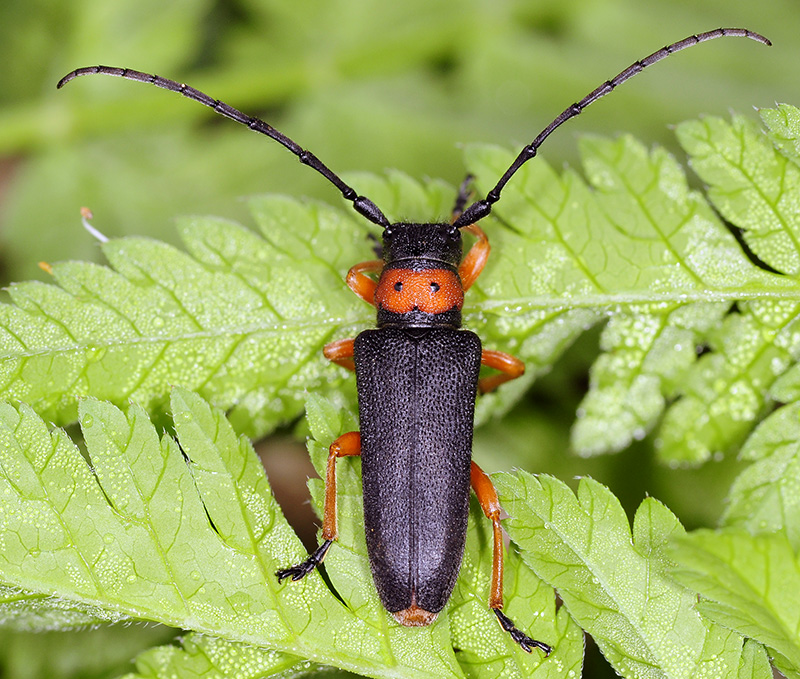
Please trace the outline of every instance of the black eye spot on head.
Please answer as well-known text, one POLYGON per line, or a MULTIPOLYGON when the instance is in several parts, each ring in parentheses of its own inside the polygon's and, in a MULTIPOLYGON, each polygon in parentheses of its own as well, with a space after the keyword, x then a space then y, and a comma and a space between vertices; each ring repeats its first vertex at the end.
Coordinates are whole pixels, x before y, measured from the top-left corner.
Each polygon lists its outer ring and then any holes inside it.
POLYGON ((439 291, 440 287, 440 285, 435 281, 431 281, 430 284, 431 291, 435 293, 439 291))
POLYGON ((394 290, 399 292, 403 289, 403 285, 402 281, 398 281, 394 283, 394 290))

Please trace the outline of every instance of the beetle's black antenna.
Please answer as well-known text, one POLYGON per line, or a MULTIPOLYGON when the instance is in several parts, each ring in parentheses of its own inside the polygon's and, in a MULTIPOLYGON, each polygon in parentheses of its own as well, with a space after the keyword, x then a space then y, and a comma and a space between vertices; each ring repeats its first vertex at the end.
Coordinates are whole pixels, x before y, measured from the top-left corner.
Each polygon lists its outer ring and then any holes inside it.
POLYGON ((261 119, 250 116, 185 84, 155 75, 125 68, 102 66, 96 66, 76 69, 65 76, 57 83, 59 89, 73 79, 84 75, 103 74, 151 84, 163 89, 175 92, 211 108, 217 113, 246 126, 277 141, 299 158, 300 162, 319 172, 339 190, 345 199, 352 202, 355 209, 370 221, 382 227, 389 227, 389 222, 380 209, 369 199, 360 195, 324 164, 312 153, 304 149, 261 119))
POLYGON ((667 46, 632 64, 612 79, 605 82, 580 101, 571 105, 550 123, 528 146, 524 147, 512 164, 485 198, 470 205, 453 224, 460 228, 473 224, 489 214, 493 204, 499 200, 502 189, 520 167, 535 156, 539 148, 551 133, 568 120, 580 114, 585 108, 646 68, 674 53, 705 41, 721 37, 746 37, 768 46, 772 44, 766 37, 746 29, 738 28, 720 28, 715 30, 693 35, 667 46))

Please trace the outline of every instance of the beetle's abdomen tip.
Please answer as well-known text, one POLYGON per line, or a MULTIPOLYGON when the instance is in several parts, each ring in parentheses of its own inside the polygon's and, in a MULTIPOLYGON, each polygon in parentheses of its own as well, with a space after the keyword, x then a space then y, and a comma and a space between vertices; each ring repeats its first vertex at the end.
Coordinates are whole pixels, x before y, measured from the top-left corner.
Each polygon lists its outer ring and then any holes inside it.
POLYGON ((392 615, 401 625, 412 627, 421 627, 429 625, 437 618, 439 612, 433 613, 425 610, 412 603, 411 606, 403 610, 391 613, 392 615))

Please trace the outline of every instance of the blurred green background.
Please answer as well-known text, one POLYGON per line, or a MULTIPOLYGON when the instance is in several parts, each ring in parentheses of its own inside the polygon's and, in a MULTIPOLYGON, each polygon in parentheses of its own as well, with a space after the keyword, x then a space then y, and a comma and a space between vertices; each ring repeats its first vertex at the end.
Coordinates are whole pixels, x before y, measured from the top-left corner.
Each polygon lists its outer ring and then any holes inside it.
MULTIPOLYGON (((800 104, 800 6, 796 0, 410 0, 378 3, 362 0, 3 0, 0 6, 0 238, 0 281, 47 278, 36 263, 74 258, 100 260, 97 244, 80 226, 79 207, 92 207, 96 226, 108 236, 147 235, 174 242, 173 216, 210 213, 249 223, 242 196, 270 191, 338 202, 336 190, 274 143, 218 117, 195 103, 145 85, 101 77, 83 78, 57 92, 56 80, 76 67, 100 64, 129 67, 184 81, 249 113, 259 115, 315 153, 336 172, 398 168, 416 178, 442 177, 457 185, 464 173, 460 145, 476 141, 520 148, 565 107, 638 58, 687 35, 721 26, 744 26, 767 35, 775 43, 771 50, 741 39, 720 40, 681 53, 645 72, 564 128, 546 144, 543 154, 553 165, 577 164, 576 134, 631 132, 647 142, 663 144, 681 156, 668 125, 705 113, 720 115, 781 102, 800 104)), ((476 433, 476 455, 487 470, 523 467, 567 477, 587 473, 607 483, 631 511, 647 492, 665 501, 689 527, 714 524, 737 463, 730 458, 696 471, 654 469, 647 439, 620 455, 587 461, 568 456, 568 428, 586 385, 586 371, 598 349, 596 330, 583 338, 511 416, 476 433)), ((0 677, 112 677, 136 653, 130 644, 116 644, 117 658, 61 652, 81 642, 108 647, 102 631, 70 638, 0 634, 0 677), (39 643, 65 662, 43 664, 39 643), (76 654, 93 663, 74 662, 76 654)), ((154 644, 154 634, 133 630, 127 637, 154 644)), ((590 655, 585 676, 606 676, 590 655)))

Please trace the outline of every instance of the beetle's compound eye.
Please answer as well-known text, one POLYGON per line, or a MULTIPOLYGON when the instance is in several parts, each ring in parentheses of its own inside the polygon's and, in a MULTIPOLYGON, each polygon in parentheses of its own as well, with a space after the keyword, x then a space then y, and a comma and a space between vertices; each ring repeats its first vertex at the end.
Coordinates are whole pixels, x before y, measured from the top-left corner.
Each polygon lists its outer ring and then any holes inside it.
POLYGON ((403 286, 403 282, 398 280, 394 283, 393 287, 395 291, 399 292, 402 290, 403 286))

